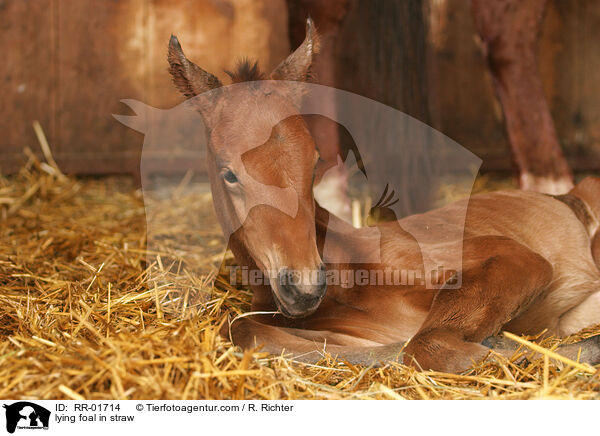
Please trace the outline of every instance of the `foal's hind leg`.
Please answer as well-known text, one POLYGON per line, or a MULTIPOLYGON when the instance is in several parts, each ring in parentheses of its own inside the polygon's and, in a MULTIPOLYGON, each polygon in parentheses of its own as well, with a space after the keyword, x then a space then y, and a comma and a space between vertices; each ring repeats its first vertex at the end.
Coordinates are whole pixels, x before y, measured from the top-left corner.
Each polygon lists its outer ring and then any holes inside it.
MULTIPOLYGON (((554 351, 557 353, 572 360, 595 365, 600 364, 600 335, 596 335, 572 344, 561 345, 554 351)), ((483 340, 482 344, 499 353, 507 357, 512 357, 520 345, 516 342, 502 336, 492 336, 483 340)), ((533 354, 537 357, 541 355, 538 353, 533 354)))
POLYGON ((545 259, 513 240, 497 237, 482 237, 464 241, 464 261, 467 268, 463 270, 462 285, 460 289, 441 289, 435 297, 429 313, 421 328, 406 346, 404 362, 422 368, 450 372, 459 372, 467 369, 473 362, 482 360, 491 349, 481 344, 485 338, 497 334, 501 327, 524 310, 547 286, 552 278, 552 267, 545 259))
MULTIPOLYGON (((352 339, 347 340, 340 335, 329 332, 322 332, 275 327, 244 318, 236 321, 232 324, 230 332, 230 341, 246 350, 261 347, 261 350, 276 355, 283 355, 298 361, 309 363, 315 363, 325 357, 326 353, 337 359, 342 359, 356 365, 378 365, 385 362, 397 360, 401 353, 404 343, 399 342, 386 345, 376 345, 350 346, 335 344, 344 342, 355 343, 352 339)), ((356 344, 362 341, 356 338, 356 344)))

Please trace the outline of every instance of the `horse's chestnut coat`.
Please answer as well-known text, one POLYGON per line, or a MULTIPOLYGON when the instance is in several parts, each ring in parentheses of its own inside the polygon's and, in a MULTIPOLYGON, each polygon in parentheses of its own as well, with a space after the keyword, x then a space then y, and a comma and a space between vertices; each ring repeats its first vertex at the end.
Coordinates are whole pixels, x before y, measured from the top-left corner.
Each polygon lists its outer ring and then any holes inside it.
MULTIPOLYGON (((280 311, 281 316, 261 315, 239 319, 226 329, 234 343, 248 349, 257 346, 276 354, 286 352, 301 360, 314 361, 320 359, 324 350, 355 363, 375 363, 397 358, 404 349, 403 362, 427 369, 458 372, 486 356, 491 347, 502 353, 511 354, 511 344, 492 338, 504 329, 519 334, 536 334, 546 329, 549 334, 566 335, 600 321, 600 178, 587 178, 561 199, 526 191, 509 191, 481 194, 427 213, 396 220, 387 208, 388 198, 373 212, 373 224, 381 238, 371 241, 372 228, 354 229, 315 203, 312 191, 314 169, 318 156, 313 139, 296 109, 302 95, 262 92, 259 84, 242 93, 195 101, 209 131, 207 162, 216 212, 238 263, 251 269, 280 272, 279 279, 290 270, 321 270, 325 237, 331 254, 366 253, 376 247, 379 251, 379 265, 325 264, 326 270, 390 269, 412 271, 423 278, 427 259, 414 237, 404 229, 419 229, 430 253, 445 259, 449 269, 457 272, 452 278, 442 276, 441 287, 435 289, 416 281, 395 286, 372 283, 348 288, 333 284, 291 285, 275 280, 269 284, 253 285, 253 311, 280 311), (284 211, 276 207, 285 193, 293 193, 293 208, 284 211), (461 241, 448 241, 450 229, 460 229, 461 241), (262 138, 260 142, 248 148, 248 138, 262 138), (447 248, 451 242, 460 242, 458 251, 447 248), (461 280, 461 287, 450 286, 458 276, 461 280), (282 120, 273 127, 272 118, 282 120)), ((235 81, 269 79, 304 80, 309 76, 312 59, 319 46, 316 31, 309 20, 305 42, 267 77, 247 63, 231 76, 235 81)), ((219 80, 187 59, 176 37, 171 38, 168 57, 175 86, 189 99, 223 86, 219 80)), ((600 362, 598 338, 561 348, 557 351, 575 359, 580 346, 584 348, 582 358, 592 363, 600 362)))

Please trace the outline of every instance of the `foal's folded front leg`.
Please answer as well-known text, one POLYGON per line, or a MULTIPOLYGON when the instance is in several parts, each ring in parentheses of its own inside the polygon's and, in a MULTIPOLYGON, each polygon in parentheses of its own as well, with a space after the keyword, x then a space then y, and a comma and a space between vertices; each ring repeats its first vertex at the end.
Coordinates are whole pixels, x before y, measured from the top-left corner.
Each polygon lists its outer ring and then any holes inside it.
POLYGON ((338 334, 327 331, 315 331, 276 327, 260 323, 249 319, 243 318, 234 322, 229 330, 222 331, 223 335, 228 338, 236 345, 244 349, 252 349, 260 347, 262 351, 275 355, 283 355, 294 360, 307 363, 315 363, 324 358, 326 354, 337 360, 345 360, 354 365, 377 366, 398 359, 404 346, 403 341, 384 345, 366 340, 342 338, 338 334), (340 345, 335 342, 347 342, 362 343, 361 345, 340 345))
POLYGON ((499 237, 479 237, 464 241, 463 257, 465 268, 462 273, 462 286, 458 289, 440 289, 433 301, 429 314, 420 329, 406 346, 404 362, 415 367, 455 373, 466 370, 474 362, 481 361, 491 349, 480 343, 490 336, 497 334, 503 325, 520 314, 548 285, 552 278, 552 268, 549 262, 539 255, 513 240, 499 237))

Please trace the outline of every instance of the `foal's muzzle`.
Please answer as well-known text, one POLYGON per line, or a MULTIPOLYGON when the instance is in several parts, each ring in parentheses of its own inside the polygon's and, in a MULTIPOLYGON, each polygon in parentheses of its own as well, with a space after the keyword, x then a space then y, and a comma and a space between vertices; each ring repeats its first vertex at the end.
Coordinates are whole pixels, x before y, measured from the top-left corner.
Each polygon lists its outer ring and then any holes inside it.
POLYGON ((307 316, 313 313, 318 307, 325 295, 326 291, 326 280, 325 267, 322 263, 317 271, 294 271, 287 268, 282 268, 279 272, 277 277, 278 283, 278 292, 274 291, 275 299, 280 310, 285 316, 292 318, 299 318, 307 316))

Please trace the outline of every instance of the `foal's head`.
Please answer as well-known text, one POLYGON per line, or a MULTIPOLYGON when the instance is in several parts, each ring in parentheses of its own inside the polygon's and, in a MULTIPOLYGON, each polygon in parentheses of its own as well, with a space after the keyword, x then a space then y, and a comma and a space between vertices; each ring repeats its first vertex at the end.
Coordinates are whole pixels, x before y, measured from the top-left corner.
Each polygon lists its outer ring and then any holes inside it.
POLYGON ((268 76, 259 72, 255 64, 242 63, 236 72, 230 74, 234 83, 249 82, 224 88, 217 78, 186 59, 177 38, 171 37, 168 59, 175 86, 188 98, 203 117, 209 136, 207 163, 214 203, 218 218, 236 256, 249 255, 263 272, 276 280, 271 280, 271 288, 276 304, 283 314, 290 317, 303 317, 315 311, 323 298, 326 288, 324 268, 317 247, 315 229, 315 206, 312 189, 315 166, 319 157, 314 142, 298 110, 299 95, 291 88, 277 85, 273 80, 302 81, 308 77, 313 55, 318 49, 317 35, 309 19, 306 39, 300 47, 286 59, 268 76))

